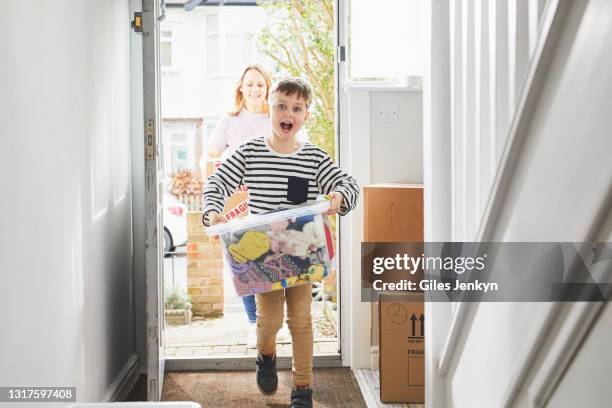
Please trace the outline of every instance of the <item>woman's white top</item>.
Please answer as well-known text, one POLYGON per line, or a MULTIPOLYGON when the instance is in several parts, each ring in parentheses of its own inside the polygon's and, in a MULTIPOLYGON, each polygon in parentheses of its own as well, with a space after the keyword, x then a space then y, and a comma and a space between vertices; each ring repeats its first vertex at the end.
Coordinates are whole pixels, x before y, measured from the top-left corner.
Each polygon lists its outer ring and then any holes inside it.
POLYGON ((209 144, 209 148, 224 152, 220 158, 224 159, 232 154, 241 145, 257 137, 266 137, 271 134, 272 128, 270 118, 267 113, 253 113, 243 108, 238 115, 234 116, 226 114, 222 117, 212 133, 209 144))

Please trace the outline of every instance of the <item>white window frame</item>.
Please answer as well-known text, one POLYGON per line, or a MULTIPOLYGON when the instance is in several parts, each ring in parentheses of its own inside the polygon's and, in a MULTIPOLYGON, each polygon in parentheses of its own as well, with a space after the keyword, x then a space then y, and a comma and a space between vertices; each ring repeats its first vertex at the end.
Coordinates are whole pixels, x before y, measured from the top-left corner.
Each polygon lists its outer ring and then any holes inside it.
POLYGON ((176 60, 178 54, 175 47, 176 35, 176 29, 175 24, 178 22, 171 21, 162 22, 160 29, 160 66, 162 74, 175 73, 181 72, 176 60), (167 41, 170 45, 170 65, 163 65, 161 58, 161 44, 167 41), (167 31, 170 32, 170 37, 163 37, 163 33, 167 31))
MULTIPOLYGON (((234 67, 230 66, 229 61, 229 53, 225 52, 227 49, 228 42, 228 38, 232 36, 236 36, 244 38, 250 36, 252 39, 255 34, 244 30, 243 31, 239 31, 225 32, 223 36, 226 47, 224 47, 224 55, 223 59, 224 65, 224 71, 230 73, 239 74, 240 68, 234 70, 234 67)), ((251 60, 253 60, 255 43, 255 41, 250 41, 250 46, 251 60)), ((250 63, 248 60, 245 65, 245 63, 241 64, 243 66, 250 63)))
MULTIPOLYGON (((208 41, 209 36, 217 35, 219 39, 219 64, 217 72, 209 72, 206 59, 204 69, 204 80, 233 77, 238 73, 234 70, 232 70, 228 63, 228 38, 230 35, 251 36, 255 37, 257 33, 253 32, 244 26, 233 28, 229 27, 226 20, 230 14, 235 12, 232 10, 225 10, 221 9, 206 13, 206 19, 211 15, 216 14, 218 24, 217 31, 213 32, 209 32, 208 27, 208 22, 206 22, 205 36, 206 44, 205 55, 207 60, 209 56, 208 41), (228 27, 226 31, 225 27, 228 27)), ((250 46, 251 56, 253 60, 258 56, 256 45, 256 41, 251 41, 250 46)))
MULTIPOLYGON (((345 14, 343 17, 343 22, 346 28, 346 36, 347 40, 345 49, 346 67, 347 68, 344 72, 343 90, 386 91, 391 91, 395 90, 402 91, 422 91, 423 76, 407 76, 402 78, 384 79, 367 78, 361 79, 352 79, 350 73, 350 55, 351 51, 350 34, 351 27, 350 22, 350 16, 351 0, 339 0, 345 2, 345 14)), ((423 39, 425 42, 425 35, 423 39)))
POLYGON ((169 55, 170 59, 169 64, 164 64, 163 58, 161 58, 161 49, 160 52, 160 64, 163 69, 172 68, 174 59, 173 56, 173 30, 170 28, 166 29, 162 29, 160 33, 160 48, 163 46, 161 45, 165 43, 169 44, 169 55), (169 38, 163 35, 166 32, 170 34, 169 38))
POLYGON ((206 23, 205 24, 205 54, 206 58, 205 59, 204 74, 205 78, 219 78, 224 69, 225 42, 223 37, 221 28, 223 23, 222 18, 223 13, 219 10, 208 13, 205 16, 206 23), (209 46, 209 38, 217 35, 218 41, 218 65, 217 72, 210 72, 208 64, 209 64, 208 59, 211 53, 209 46), (208 18, 215 15, 217 16, 217 31, 209 31, 208 18))

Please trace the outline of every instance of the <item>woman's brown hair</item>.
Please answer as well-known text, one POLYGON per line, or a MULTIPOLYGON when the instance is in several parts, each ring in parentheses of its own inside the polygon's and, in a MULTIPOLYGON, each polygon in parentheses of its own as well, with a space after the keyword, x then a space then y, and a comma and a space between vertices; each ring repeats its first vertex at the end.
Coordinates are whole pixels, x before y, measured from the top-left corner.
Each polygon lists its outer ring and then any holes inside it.
POLYGON ((266 85, 266 92, 263 104, 263 109, 265 113, 269 114, 270 108, 269 110, 268 98, 271 86, 271 79, 269 75, 263 68, 258 65, 253 64, 248 66, 244 69, 240 78, 236 85, 235 92, 235 110, 229 113, 232 116, 237 116, 244 107, 244 96, 241 91, 241 89, 246 73, 250 70, 255 70, 259 72, 264 78, 266 85))

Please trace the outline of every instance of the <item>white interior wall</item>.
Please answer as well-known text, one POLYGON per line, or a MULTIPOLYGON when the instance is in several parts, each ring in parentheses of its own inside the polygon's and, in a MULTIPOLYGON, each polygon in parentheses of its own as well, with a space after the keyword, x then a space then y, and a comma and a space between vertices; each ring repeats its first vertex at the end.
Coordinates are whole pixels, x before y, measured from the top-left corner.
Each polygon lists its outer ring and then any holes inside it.
POLYGON ((603 407, 608 405, 612 399, 612 389, 609 383, 612 372, 612 353, 606 352, 612 342, 612 332, 609 328, 609 324, 612 320, 612 307, 607 305, 592 333, 573 361, 571 368, 561 381, 551 399, 546 406, 552 408, 569 408, 578 406, 591 407, 603 407), (588 379, 588 386, 585 386, 585 379, 588 379))
POLYGON ((2 262, 1 270, 3 307, 0 313, 0 324, 3 328, 0 338, 0 384, 4 386, 69 385, 77 387, 77 399, 84 401, 99 401, 117 396, 121 380, 134 366, 134 313, 132 250, 132 204, 130 174, 130 92, 128 35, 130 19, 127 0, 92 2, 68 0, 58 2, 9 0, 4 2, 0 20, 0 35, 4 38, 0 68, 0 182, 3 191, 0 207, 2 262))
MULTIPOLYGON (((340 123, 345 125, 340 125, 340 153, 343 167, 356 178, 360 186, 378 182, 405 182, 422 183, 422 95, 420 91, 402 89, 388 90, 349 87, 345 92, 340 107, 340 123), (378 118, 378 109, 381 104, 394 104, 398 106, 398 121, 393 123, 379 123, 378 118)), ((372 368, 376 366, 376 357, 372 354, 370 337, 371 323, 371 311, 370 304, 361 301, 361 243, 363 239, 363 221, 364 217, 363 198, 361 194, 357 207, 345 217, 341 217, 342 235, 342 293, 349 297, 343 307, 342 321, 349 322, 347 330, 343 332, 343 364, 355 368, 372 368)))
POLYGON ((370 147, 372 167, 371 172, 371 183, 394 182, 420 184, 423 180, 422 141, 423 130, 422 125, 423 120, 422 109, 422 94, 421 90, 407 91, 378 91, 370 93, 370 147), (380 116, 389 110, 397 107, 397 120, 389 121, 380 116))
MULTIPOLYGON (((581 2, 559 2, 560 7, 569 14, 553 35, 554 52, 550 57, 550 68, 528 88, 534 95, 525 111, 513 119, 517 127, 496 136, 504 151, 510 145, 502 146, 509 136, 525 140, 506 168, 511 176, 502 183, 496 192, 505 196, 499 203, 499 214, 489 219, 490 241, 563 241, 578 242, 600 237, 610 237, 610 225, 602 222, 609 211, 612 180, 611 141, 609 135, 612 123, 606 109, 612 86, 608 73, 612 67, 612 61, 603 50, 612 37, 612 4, 603 0, 592 0, 581 2)), ((442 332, 436 340, 448 341, 445 354, 431 356, 437 370, 437 359, 444 359, 442 374, 448 377, 448 387, 437 392, 448 392, 447 401, 433 406, 540 406, 539 397, 544 390, 551 393, 550 406, 555 406, 567 394, 578 387, 589 389, 592 401, 609 401, 609 390, 596 386, 596 375, 609 375, 609 368, 598 364, 592 373, 585 369, 585 361, 592 361, 594 354, 606 352, 601 347, 609 337, 610 327, 603 314, 590 332, 580 325, 592 317, 589 311, 597 306, 514 303, 473 305, 465 314, 464 327, 448 338, 442 332), (577 356, 566 372, 563 368, 574 352, 577 356), (555 388, 554 377, 564 374, 559 387, 555 388), (562 330, 574 327, 582 330, 562 330), (565 347, 567 352, 555 352, 565 347)), ((514 64, 525 64, 524 51, 513 49, 518 44, 529 45, 512 30, 508 39, 500 28, 499 8, 509 6, 502 1, 489 14, 497 43, 493 43, 489 56, 497 73, 503 72, 505 61, 496 58, 499 44, 505 42, 514 64)), ((525 92, 505 92, 505 87, 523 83, 518 74, 527 68, 514 65, 511 70, 514 76, 510 83, 492 77, 493 99, 499 94, 508 95, 512 114, 525 92)), ((460 146, 453 154, 460 164, 473 158, 475 152, 462 146, 471 135, 463 133, 466 125, 459 123, 455 136, 460 146)), ((460 225, 469 219, 457 212, 453 215, 458 237, 473 237, 479 226, 460 225)), ((461 8, 468 3, 457 0, 449 3, 460 21, 467 22, 474 12, 471 8, 464 12, 461 8)), ((481 109, 477 104, 458 107, 456 121, 474 120, 475 115, 465 114, 472 109, 481 109)), ((454 184, 458 206, 479 200, 465 195, 467 190, 454 184)), ((460 98, 475 90, 465 85, 467 78, 459 76, 456 90, 460 98)), ((464 182, 476 183, 475 174, 460 165, 464 182)), ((512 6, 509 10, 517 14, 512 18, 525 18, 526 9, 512 6)), ((481 62, 461 53, 469 66, 481 62)), ((512 21, 513 30, 527 23, 512 21)), ((467 33, 459 30, 459 44, 467 33)), ((507 104, 497 104, 497 109, 507 109, 507 104)), ((477 36, 468 35, 469 41, 476 41, 477 36)))

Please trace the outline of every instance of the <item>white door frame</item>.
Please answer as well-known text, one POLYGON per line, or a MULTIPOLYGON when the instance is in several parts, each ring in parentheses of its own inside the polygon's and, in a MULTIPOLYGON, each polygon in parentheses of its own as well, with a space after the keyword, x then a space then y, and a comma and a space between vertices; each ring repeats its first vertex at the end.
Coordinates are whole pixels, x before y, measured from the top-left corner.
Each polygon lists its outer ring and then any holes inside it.
POLYGON ((159 17, 162 13, 160 0, 142 0, 143 54, 143 99, 144 121, 145 177, 145 256, 147 359, 147 397, 149 401, 161 401, 165 365, 164 346, 163 257, 161 245, 163 228, 162 212, 163 180, 160 145, 161 128, 160 97, 159 35, 159 17))
MULTIPOLYGON (((350 320, 352 306, 350 292, 350 286, 356 281, 360 286, 360 279, 354 279, 349 272, 354 268, 355 262, 353 254, 357 254, 357 262, 359 262, 359 246, 360 240, 357 241, 357 252, 351 250, 355 242, 351 237, 350 216, 340 218, 338 229, 337 265, 339 318, 338 323, 339 342, 338 347, 339 355, 321 355, 313 357, 313 367, 317 368, 351 366, 352 333, 350 328, 354 326, 354 322, 350 320), (345 263, 341 263, 342 257, 346 258, 345 263)), ((242 370, 253 369, 253 357, 231 357, 165 358, 165 366, 171 371, 213 370, 242 370)), ((339 125, 342 116, 339 90, 345 67, 345 63, 340 63, 336 55, 334 63, 336 70, 335 84, 336 98, 336 128, 337 164, 341 164, 340 157, 349 157, 350 151, 343 148, 340 141, 341 137, 339 125)), ((339 39, 344 38, 339 31, 344 28, 344 0, 334 0, 334 8, 336 25, 334 33, 334 44, 338 45, 339 39)), ((277 360, 277 368, 292 368, 292 357, 280 356, 277 360)), ((343 168, 350 171, 350 163, 343 168)), ((357 314, 361 323, 363 315, 357 314)), ((367 319, 368 328, 369 330, 369 319, 367 319)))
MULTIPOLYGON (((335 70, 334 87, 335 85, 335 124, 336 146, 336 161, 338 166, 342 166, 342 152, 341 123, 344 117, 341 110, 345 104, 341 102, 342 94, 341 87, 346 65, 344 60, 345 52, 342 56, 340 52, 340 47, 346 48, 344 42, 345 18, 344 3, 340 0, 334 1, 334 11, 335 27, 333 40, 336 52, 334 64, 335 70)), ((346 229, 343 222, 339 221, 337 224, 338 260, 337 264, 338 294, 338 330, 339 342, 338 346, 340 351, 343 366, 347 366, 347 360, 350 355, 349 336, 348 329, 349 325, 342 323, 349 322, 350 309, 343 306, 348 298, 342 295, 349 293, 344 289, 346 280, 342 260, 344 256, 342 249, 345 245, 345 234, 343 233, 346 229)))
MULTIPOLYGON (((450 106, 451 102, 450 83, 450 33, 449 0, 426 2, 426 26, 425 67, 423 81, 423 173, 424 195, 424 242, 451 242, 451 169, 450 106)), ((426 344, 425 363, 426 393, 425 400, 428 407, 446 407, 446 379, 439 376, 437 364, 439 355, 444 346, 444 338, 450 324, 451 308, 450 303, 425 302, 426 323, 425 332, 426 344)))
MULTIPOLYGON (((370 335, 371 317, 370 303, 361 302, 361 243, 363 239, 363 197, 360 195, 356 208, 346 216, 340 218, 340 250, 342 262, 339 266, 341 291, 340 308, 342 364, 354 368, 372 368, 370 335)), ((348 0, 336 0, 336 49, 340 52, 340 47, 344 47, 345 62, 337 58, 337 74, 336 78, 337 90, 337 130, 339 162, 343 169, 355 177, 362 186, 370 183, 371 167, 369 129, 369 92, 356 91, 350 92, 346 86, 348 78, 348 19, 348 0)))

